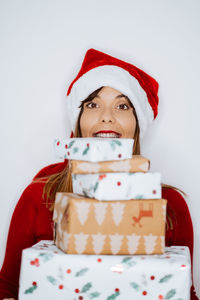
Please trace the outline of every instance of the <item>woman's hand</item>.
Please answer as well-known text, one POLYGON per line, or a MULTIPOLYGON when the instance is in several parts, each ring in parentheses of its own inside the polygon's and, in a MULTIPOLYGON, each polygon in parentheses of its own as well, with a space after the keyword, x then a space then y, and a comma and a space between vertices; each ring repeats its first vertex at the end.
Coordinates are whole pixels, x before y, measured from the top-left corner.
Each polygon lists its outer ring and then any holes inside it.
POLYGON ((16 300, 13 298, 5 298, 2 300, 16 300))

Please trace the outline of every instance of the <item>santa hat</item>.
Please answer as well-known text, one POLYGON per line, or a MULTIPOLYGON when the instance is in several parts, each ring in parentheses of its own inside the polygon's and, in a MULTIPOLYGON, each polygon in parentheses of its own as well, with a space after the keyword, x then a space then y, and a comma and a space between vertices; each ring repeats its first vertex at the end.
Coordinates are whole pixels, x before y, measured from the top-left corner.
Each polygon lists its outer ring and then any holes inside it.
POLYGON ((74 131, 80 110, 79 106, 80 106, 82 100, 86 99, 91 93, 102 86, 108 86, 119 91, 128 97, 135 108, 140 128, 140 136, 142 137, 150 124, 157 116, 158 108, 158 84, 156 80, 143 71, 131 64, 94 49, 89 49, 86 54, 79 72, 75 79, 73 80, 68 89, 67 94, 67 108, 71 125, 71 130, 74 131))

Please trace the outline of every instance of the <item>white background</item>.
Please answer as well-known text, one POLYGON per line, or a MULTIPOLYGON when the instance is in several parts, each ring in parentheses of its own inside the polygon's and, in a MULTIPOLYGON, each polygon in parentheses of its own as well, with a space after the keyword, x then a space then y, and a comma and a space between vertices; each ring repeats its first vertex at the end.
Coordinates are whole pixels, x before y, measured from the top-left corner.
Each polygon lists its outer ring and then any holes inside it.
POLYGON ((162 172, 162 182, 181 188, 190 196, 186 199, 190 210, 193 222, 195 237, 194 260, 194 279, 196 288, 200 296, 200 229, 199 173, 200 161, 199 157, 200 105, 199 87, 200 73, 200 0, 100 0, 18 0, 0 0, 0 129, 1 152, 0 159, 1 172, 0 189, 1 206, 0 213, 0 266, 3 260, 9 223, 14 208, 20 195, 35 174, 44 166, 55 162, 52 144, 54 138, 65 137, 69 134, 66 110, 66 95, 67 87, 77 73, 87 48, 95 48, 134 64, 156 78, 160 85, 159 94, 160 98, 159 115, 142 142, 142 153, 151 159, 151 170, 162 172))

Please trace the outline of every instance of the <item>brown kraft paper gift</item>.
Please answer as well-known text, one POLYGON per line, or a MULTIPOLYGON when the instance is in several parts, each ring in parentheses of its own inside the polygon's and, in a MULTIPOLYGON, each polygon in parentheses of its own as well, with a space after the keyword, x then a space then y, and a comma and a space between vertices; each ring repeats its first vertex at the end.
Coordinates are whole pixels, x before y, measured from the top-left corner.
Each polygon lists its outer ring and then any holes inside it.
POLYGON ((54 238, 57 247, 69 254, 120 254, 124 255, 129 254, 160 254, 164 252, 165 240, 165 231, 166 209, 167 201, 164 199, 146 199, 111 201, 101 201, 84 197, 71 193, 57 193, 56 198, 53 218, 55 223, 54 238))
POLYGON ((134 156, 130 159, 109 161, 95 162, 84 161, 76 160, 71 160, 71 163, 72 173, 77 174, 95 173, 114 172, 146 172, 149 170, 150 166, 150 161, 146 158, 140 155, 132 155, 134 156))

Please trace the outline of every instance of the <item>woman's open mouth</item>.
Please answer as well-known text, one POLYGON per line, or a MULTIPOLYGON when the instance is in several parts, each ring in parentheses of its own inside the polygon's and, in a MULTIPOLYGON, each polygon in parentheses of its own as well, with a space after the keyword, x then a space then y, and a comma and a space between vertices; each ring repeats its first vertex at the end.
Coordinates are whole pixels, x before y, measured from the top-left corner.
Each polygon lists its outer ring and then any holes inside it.
POLYGON ((105 131, 99 131, 93 134, 93 137, 108 138, 120 138, 121 136, 121 134, 117 132, 113 131, 109 131, 105 130, 107 131, 103 130, 105 131))

